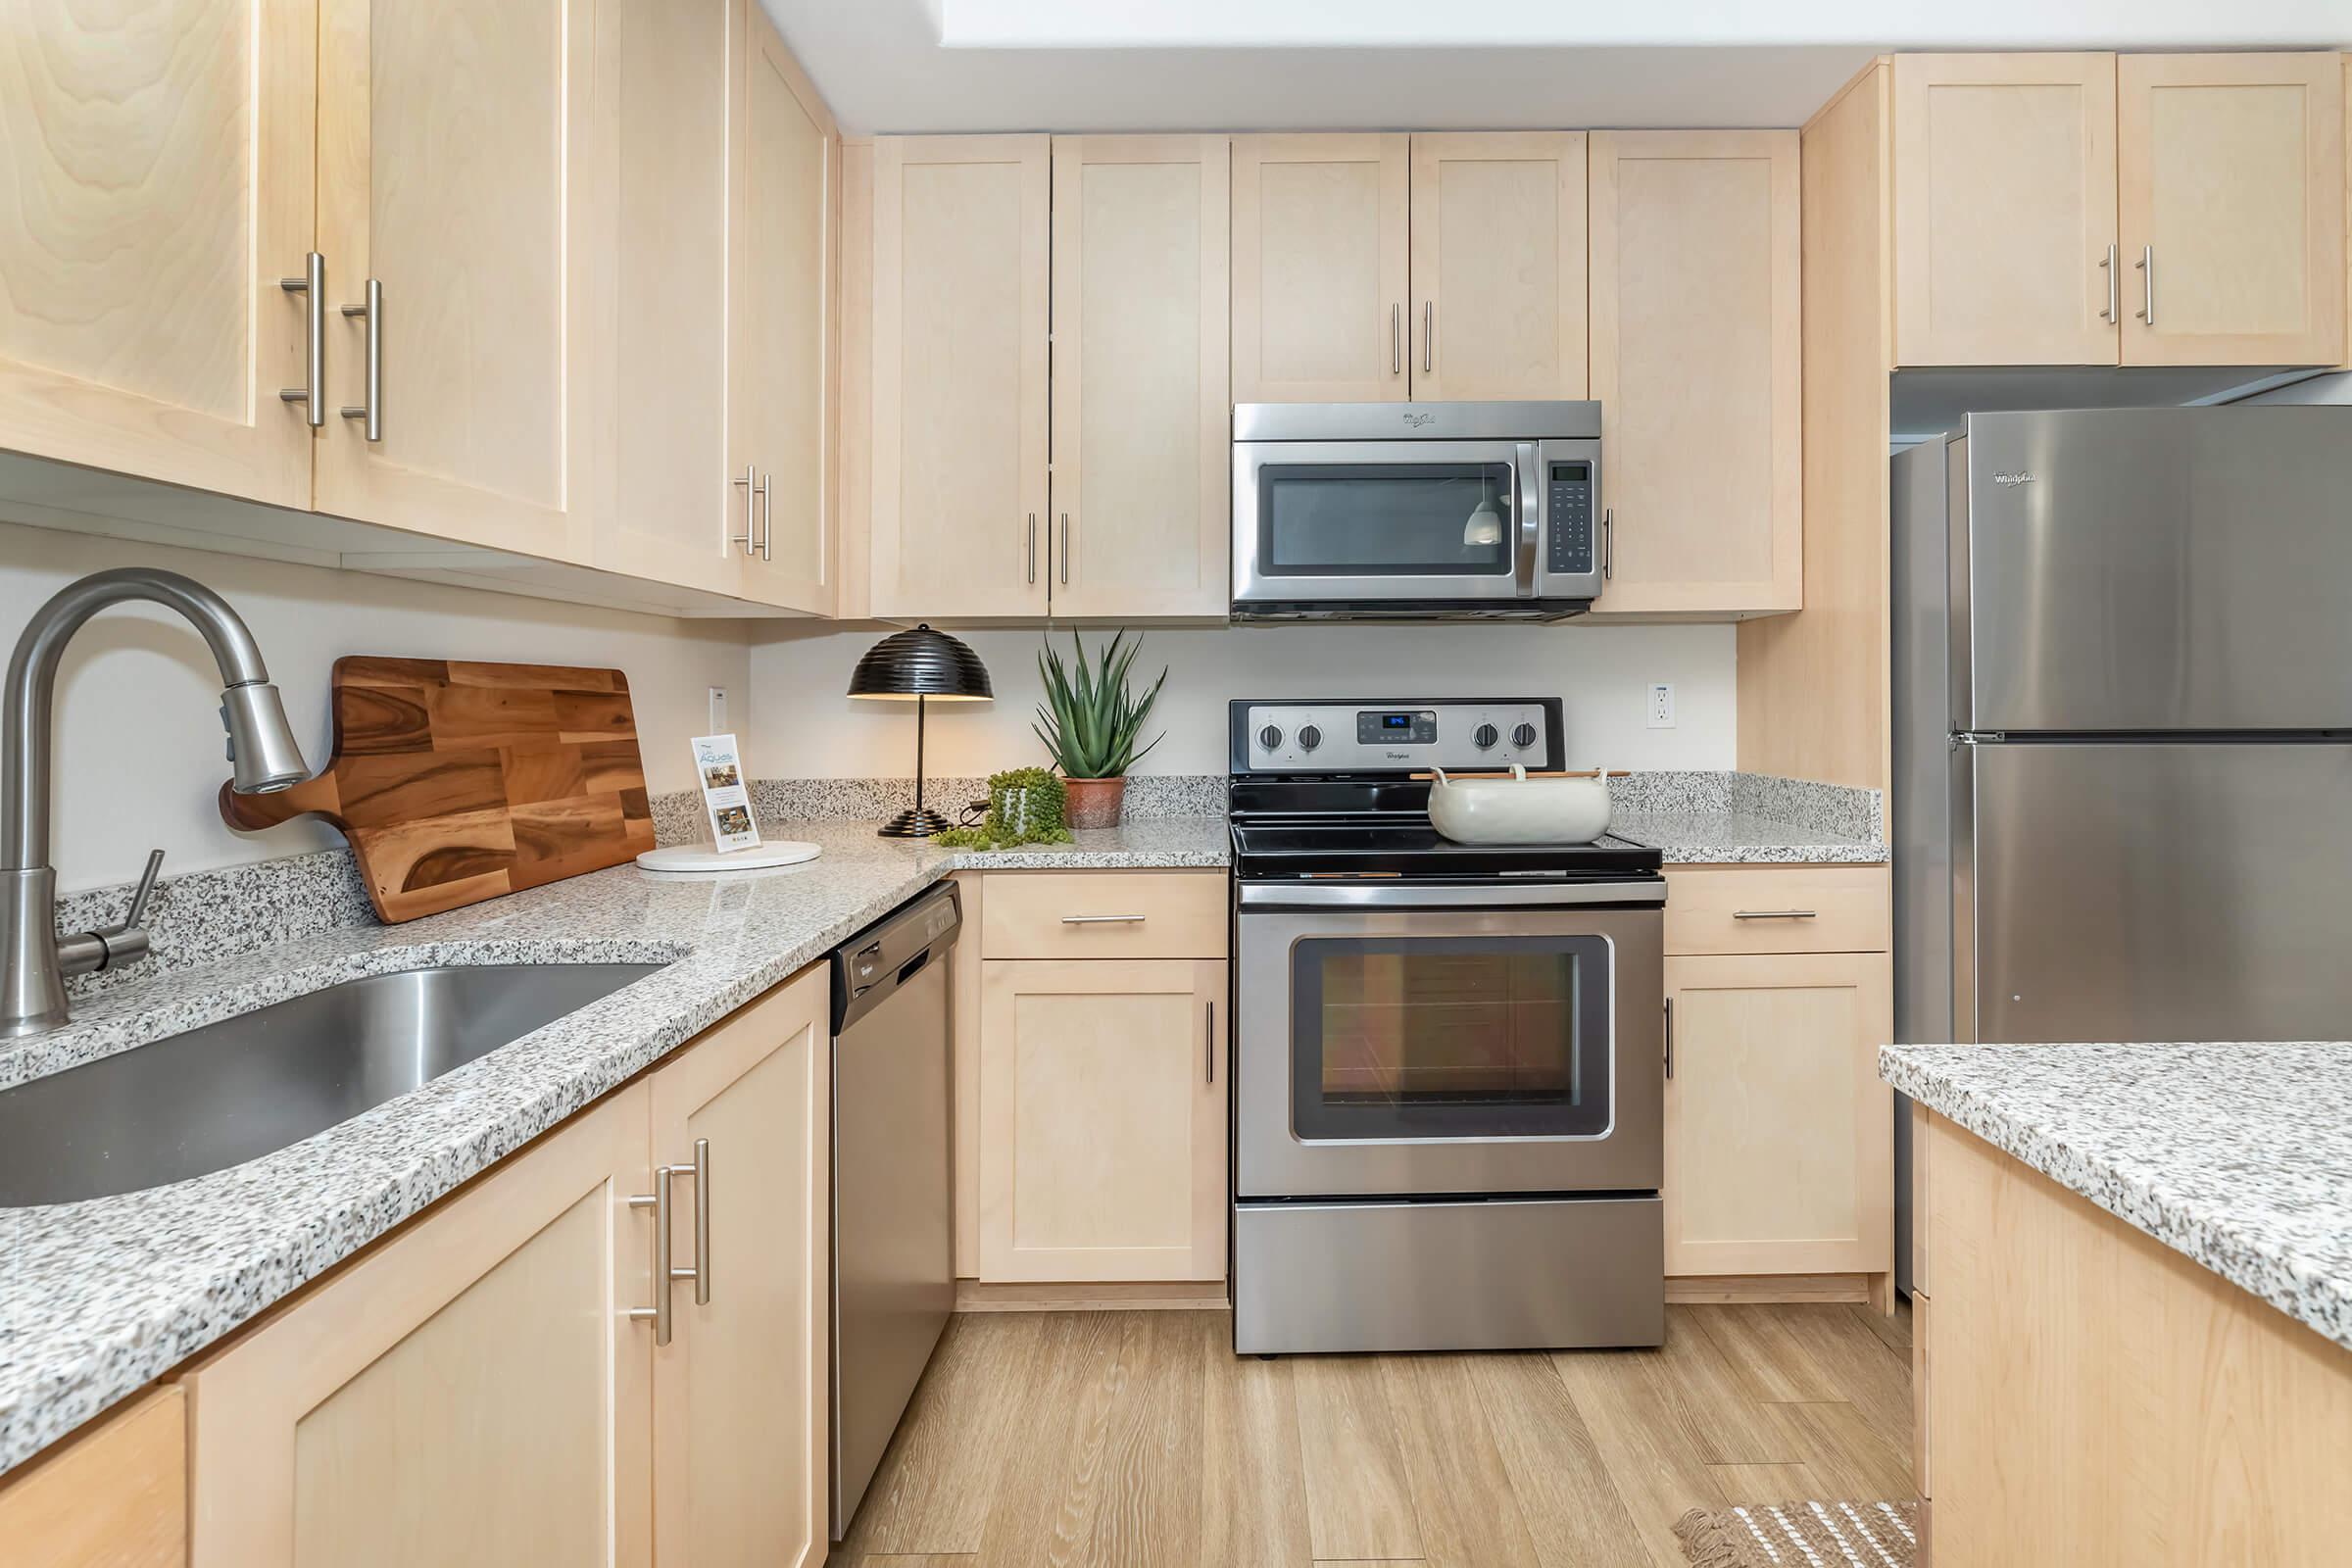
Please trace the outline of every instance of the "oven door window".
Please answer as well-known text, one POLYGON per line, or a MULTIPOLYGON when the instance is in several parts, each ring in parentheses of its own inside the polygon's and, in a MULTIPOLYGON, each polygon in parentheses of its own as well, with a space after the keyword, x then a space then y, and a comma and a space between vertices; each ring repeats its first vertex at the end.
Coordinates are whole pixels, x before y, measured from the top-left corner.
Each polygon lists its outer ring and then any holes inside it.
POLYGON ((1323 938, 1298 941, 1292 951, 1292 1052, 1294 1133, 1302 1141, 1418 1141, 1470 1138, 1596 1137, 1610 1131, 1610 944, 1602 937, 1586 935, 1515 938, 1323 938))
POLYGON ((1513 572, 1513 466, 1504 462, 1428 462, 1408 463, 1264 464, 1258 470, 1261 570, 1277 576, 1508 576, 1513 572))

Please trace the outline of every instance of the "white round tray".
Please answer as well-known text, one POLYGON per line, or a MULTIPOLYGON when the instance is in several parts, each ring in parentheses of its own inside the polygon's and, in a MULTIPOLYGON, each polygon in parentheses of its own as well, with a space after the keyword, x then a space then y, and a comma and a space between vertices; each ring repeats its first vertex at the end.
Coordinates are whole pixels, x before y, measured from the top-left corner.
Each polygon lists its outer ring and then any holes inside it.
POLYGON ((767 842, 756 847, 732 852, 719 852, 709 844, 661 848, 640 853, 635 862, 645 870, 677 874, 703 874, 765 869, 805 862, 818 858, 822 849, 814 843, 788 840, 767 842))

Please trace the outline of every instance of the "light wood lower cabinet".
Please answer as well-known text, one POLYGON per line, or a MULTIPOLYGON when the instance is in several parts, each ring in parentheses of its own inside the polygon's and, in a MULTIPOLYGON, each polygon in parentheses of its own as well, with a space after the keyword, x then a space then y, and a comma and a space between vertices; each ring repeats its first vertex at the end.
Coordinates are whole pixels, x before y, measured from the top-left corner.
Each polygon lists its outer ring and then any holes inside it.
POLYGON ((182 1390, 171 1385, 148 1392, 23 1467, 0 1485, 0 1544, 10 1568, 179 1568, 187 1562, 186 1487, 186 1412, 182 1390))
POLYGON ((1226 965, 1221 959, 984 959, 980 978, 978 1264, 982 1281, 1175 1281, 1224 1278, 1228 1206, 1226 965))
POLYGON ((200 1568, 363 1568, 435 1562, 818 1564, 825 1554, 826 1158, 830 1104, 825 971, 813 970, 737 1013, 647 1078, 612 1095, 377 1245, 202 1361, 183 1379, 191 1403, 191 1561, 200 1568), (655 1211, 630 1200, 669 1183, 677 1267, 696 1262, 697 1201, 692 1170, 656 1176, 656 1163, 691 1166, 695 1140, 709 1140, 709 1303, 698 1303, 692 1278, 673 1282, 672 1343, 657 1348, 655 1324, 631 1315, 655 1303, 655 1211))
POLYGON ((1606 413, 1606 578, 1592 612, 1727 616, 1795 611, 1801 604, 1801 317, 1797 135, 1792 131, 1595 131, 1590 138, 1590 394, 1606 413))
POLYGON ((1677 956, 1664 964, 1669 1016, 1665 1183, 1666 1271, 1669 1275, 1883 1273, 1891 1267, 1891 1100, 1876 1073, 1876 1049, 1891 1037, 1890 964, 1886 953, 1677 956))

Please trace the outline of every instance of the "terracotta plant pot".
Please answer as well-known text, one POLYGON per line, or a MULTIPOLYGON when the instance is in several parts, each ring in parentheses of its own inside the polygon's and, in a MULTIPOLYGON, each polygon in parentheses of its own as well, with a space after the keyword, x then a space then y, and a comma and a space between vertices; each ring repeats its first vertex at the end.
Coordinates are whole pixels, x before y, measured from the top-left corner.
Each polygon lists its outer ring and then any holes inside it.
POLYGON ((1123 805, 1125 777, 1095 779, 1064 778, 1066 792, 1065 824, 1072 829, 1113 827, 1119 822, 1123 805))

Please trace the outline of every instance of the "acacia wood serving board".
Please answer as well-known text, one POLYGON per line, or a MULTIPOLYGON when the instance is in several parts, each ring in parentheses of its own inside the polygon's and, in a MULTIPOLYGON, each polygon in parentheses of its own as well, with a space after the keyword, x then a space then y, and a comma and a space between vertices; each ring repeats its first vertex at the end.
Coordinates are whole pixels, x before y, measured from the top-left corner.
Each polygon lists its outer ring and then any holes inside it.
POLYGON ((617 669, 346 656, 332 672, 333 757, 320 774, 280 793, 246 796, 222 784, 220 808, 231 826, 259 830, 309 813, 330 821, 348 837, 378 916, 396 923, 629 861, 656 844, 627 680, 617 669))

